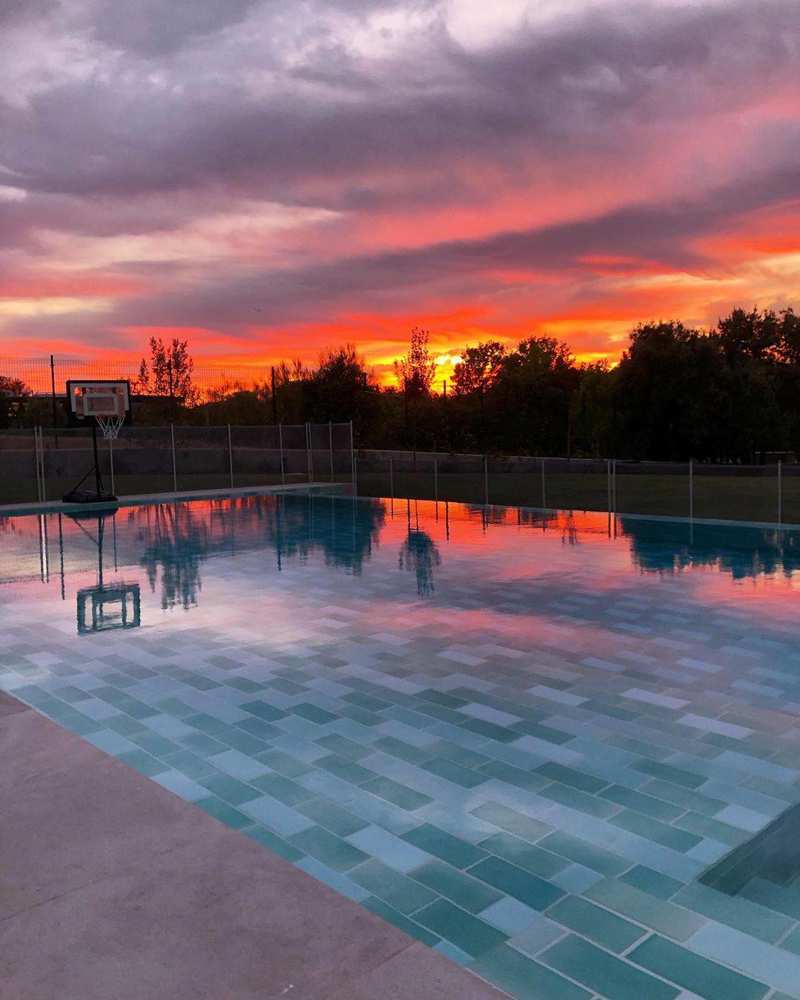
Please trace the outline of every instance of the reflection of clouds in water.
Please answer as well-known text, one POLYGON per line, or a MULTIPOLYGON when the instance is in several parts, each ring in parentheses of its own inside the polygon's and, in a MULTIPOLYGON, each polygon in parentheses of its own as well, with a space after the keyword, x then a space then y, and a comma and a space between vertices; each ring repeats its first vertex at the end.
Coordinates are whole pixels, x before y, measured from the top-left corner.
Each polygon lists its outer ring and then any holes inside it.
POLYGON ((399 554, 399 566, 416 574, 418 595, 423 596, 429 596, 434 590, 433 569, 441 564, 441 556, 436 545, 430 536, 424 531, 417 529, 409 529, 407 536, 402 545, 399 554))

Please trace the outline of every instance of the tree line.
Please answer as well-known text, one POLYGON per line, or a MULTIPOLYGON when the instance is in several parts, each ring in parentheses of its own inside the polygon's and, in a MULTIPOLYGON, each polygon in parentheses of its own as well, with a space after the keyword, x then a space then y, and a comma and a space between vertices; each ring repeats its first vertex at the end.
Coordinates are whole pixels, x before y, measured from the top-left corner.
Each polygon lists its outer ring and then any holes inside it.
MULTIPOLYGON (((709 330, 692 329, 677 321, 644 322, 634 329, 618 364, 577 362, 568 345, 551 337, 531 336, 512 347, 493 340, 466 346, 448 379, 439 378, 426 329, 412 329, 407 352, 395 362, 396 386, 380 386, 353 344, 326 352, 315 366, 283 362, 274 368, 269 379, 246 386, 235 382, 202 392, 195 383, 188 341, 152 339, 134 384, 137 423, 245 424, 353 421, 359 447, 540 455, 747 463, 764 461, 772 453, 800 453, 800 319, 791 308, 780 311, 736 308, 709 330)), ((42 400, 28 400, 18 381, 0 376, 0 424, 34 422, 42 400)))

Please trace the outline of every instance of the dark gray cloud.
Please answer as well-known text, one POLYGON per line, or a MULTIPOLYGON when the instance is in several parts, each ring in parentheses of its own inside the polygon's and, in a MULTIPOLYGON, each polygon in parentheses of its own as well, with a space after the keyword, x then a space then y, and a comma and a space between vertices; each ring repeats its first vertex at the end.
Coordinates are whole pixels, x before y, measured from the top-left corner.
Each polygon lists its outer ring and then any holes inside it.
POLYGON ((101 0, 92 12, 92 24, 95 37, 106 44, 150 57, 163 55, 179 48, 193 38, 212 34, 243 20, 259 0, 121 0, 101 0))

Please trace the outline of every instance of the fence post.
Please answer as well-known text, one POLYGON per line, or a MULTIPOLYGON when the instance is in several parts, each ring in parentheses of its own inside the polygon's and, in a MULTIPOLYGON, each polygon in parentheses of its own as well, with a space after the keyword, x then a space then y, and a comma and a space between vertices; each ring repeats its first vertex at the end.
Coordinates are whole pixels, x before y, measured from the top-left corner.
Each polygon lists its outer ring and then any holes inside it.
POLYGON ((689 463, 689 519, 693 521, 694 511, 693 484, 693 459, 690 458, 689 463))
POLYGON ((279 446, 280 460, 281 484, 285 485, 286 481, 284 455, 282 427, 282 423, 278 423, 279 446))
POLYGON ((109 455, 110 479, 111 489, 112 496, 116 494, 115 485, 115 476, 113 452, 113 438, 109 437, 108 441, 109 455))
POLYGON ((434 455, 434 499, 437 504, 439 499, 438 478, 438 457, 434 455))
POLYGON ((546 510, 546 494, 545 471, 545 459, 541 457, 541 496, 542 494, 541 500, 542 508, 546 510))
POLYGON ((229 468, 229 474, 230 488, 232 489, 234 485, 233 456, 232 445, 231 426, 228 422, 227 427, 228 448, 229 468))
POLYGON ((614 514, 617 514, 617 461, 615 457, 612 461, 612 505, 614 514))
POLYGON ((39 428, 37 424, 33 429, 34 431, 34 459, 36 479, 37 495, 37 501, 42 503, 42 493, 41 470, 40 457, 39 428))
POLYGON ((329 441, 330 463, 330 482, 334 482, 334 461, 333 438, 333 426, 332 421, 329 421, 329 441))
POLYGON ((484 503, 488 508, 489 502, 489 495, 488 472, 488 456, 484 454, 483 458, 484 472, 484 503))
POLYGON ((352 467, 353 485, 353 497, 355 498, 357 495, 357 456, 354 450, 353 455, 353 463, 352 467))
POLYGON ((173 492, 177 492, 177 475, 176 450, 174 428, 174 424, 170 423, 171 439, 172 468, 173 478, 173 492))
POLYGON ((306 422, 305 426, 306 434, 307 464, 307 469, 308 481, 310 484, 313 480, 313 458, 311 444, 311 436, 310 423, 306 422))
POLYGON ((353 427, 353 421, 350 419, 350 434, 351 456, 351 465, 352 479, 353 495, 355 496, 357 492, 357 482, 356 459, 354 446, 353 427))
POLYGON ((778 525, 782 525, 782 508, 783 504, 782 487, 782 460, 779 459, 777 465, 778 504, 778 516, 777 521, 778 525))
POLYGON ((607 511, 610 516, 612 510, 612 492, 611 469, 611 460, 607 458, 607 511))
POLYGON ((393 459, 391 455, 389 457, 389 476, 390 494, 390 498, 393 502, 394 498, 394 484, 393 463, 393 459))

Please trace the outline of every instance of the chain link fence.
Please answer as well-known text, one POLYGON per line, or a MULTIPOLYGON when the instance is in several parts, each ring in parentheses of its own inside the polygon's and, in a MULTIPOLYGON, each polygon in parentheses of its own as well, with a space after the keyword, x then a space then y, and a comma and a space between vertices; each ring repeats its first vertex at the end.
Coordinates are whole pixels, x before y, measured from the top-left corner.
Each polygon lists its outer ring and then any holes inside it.
MULTIPOLYGON (((318 425, 210 426, 123 427, 116 440, 97 439, 100 470, 105 486, 118 496, 304 483, 352 483, 354 463, 351 424, 318 425)), ((92 427, 61 429, 34 428, 29 430, 5 431, 0 435, 0 460, 4 473, 0 480, 0 503, 13 503, 60 499, 93 465, 92 427)))
MULTIPOLYGON (((463 502, 471 504, 522 506, 551 510, 576 510, 800 525, 800 466, 778 462, 765 465, 719 465, 703 463, 636 462, 618 459, 573 459, 365 450, 354 451, 350 423, 293 425, 124 427, 116 441, 99 440, 100 469, 106 486, 119 496, 180 491, 194 491, 314 482, 352 484, 360 496, 463 502)), ((0 433, 0 502, 13 503, 60 499, 92 465, 92 434, 90 428, 10 430, 0 433)))
POLYGON ((615 459, 580 459, 441 454, 359 450, 357 454, 357 491, 364 496, 459 501, 468 503, 522 506, 553 510, 575 510, 690 518, 753 521, 774 524, 800 524, 800 466, 781 463, 762 465, 721 465, 701 463, 639 462, 615 459))

